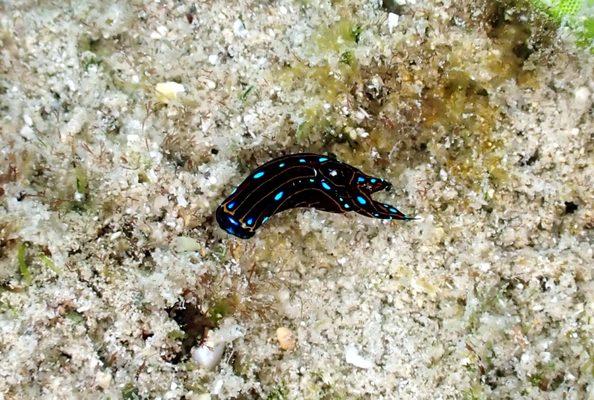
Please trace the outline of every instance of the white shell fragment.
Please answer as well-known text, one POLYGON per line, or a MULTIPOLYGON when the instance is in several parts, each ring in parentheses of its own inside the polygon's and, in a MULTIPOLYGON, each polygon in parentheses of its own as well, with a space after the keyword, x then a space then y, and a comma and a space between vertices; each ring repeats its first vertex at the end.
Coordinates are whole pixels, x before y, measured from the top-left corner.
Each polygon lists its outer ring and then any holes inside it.
POLYGON ((182 236, 178 236, 180 237, 175 238, 174 244, 175 250, 179 253, 196 251, 200 250, 200 246, 198 242, 194 239, 190 237, 182 236))
POLYGON ((591 94, 588 88, 584 86, 575 90, 575 100, 579 108, 583 108, 587 106, 591 101, 591 94))
POLYGON ((168 103, 178 98, 178 95, 185 92, 185 87, 179 83, 173 82, 161 82, 156 85, 155 89, 157 101, 164 103, 168 103))
POLYGON ((388 29, 390 33, 393 33, 394 29, 398 24, 399 20, 399 16, 397 14, 393 13, 389 13, 388 16, 387 22, 388 26, 388 29))
POLYGON ((211 369, 218 365, 221 360, 226 345, 243 336, 244 334, 243 329, 231 319, 226 321, 217 329, 209 332, 206 341, 199 346, 196 346, 191 350, 192 358, 197 364, 206 369, 211 369))
POLYGON ((351 345, 345 346, 345 356, 346 362, 359 368, 365 369, 369 369, 374 366, 373 362, 366 359, 361 356, 355 346, 351 345))
POLYGON ((98 371, 96 375, 95 380, 96 384, 103 389, 108 389, 111 383, 112 378, 111 374, 102 371, 98 371))
POLYGON ((225 343, 220 343, 212 346, 207 343, 205 343, 198 347, 195 347, 191 350, 192 358, 197 364, 206 369, 211 369, 215 367, 220 361, 225 348, 225 343))
POLYGON ((289 328, 283 327, 279 327, 276 331, 277 340, 278 340, 280 348, 284 350, 293 350, 296 346, 296 338, 293 332, 289 328))

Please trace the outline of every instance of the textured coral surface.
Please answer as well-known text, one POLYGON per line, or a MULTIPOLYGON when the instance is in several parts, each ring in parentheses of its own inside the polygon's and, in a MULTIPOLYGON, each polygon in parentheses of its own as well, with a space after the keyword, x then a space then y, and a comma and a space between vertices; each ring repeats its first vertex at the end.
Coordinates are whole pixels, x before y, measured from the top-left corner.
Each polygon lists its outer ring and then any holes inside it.
POLYGON ((594 397, 593 175, 593 59, 569 31, 541 13, 507 1, 208 1, 22 1, 0 1, 0 399, 137 398, 184 399, 462 399, 513 398, 585 399, 594 397), (421 219, 403 224, 299 208, 276 216, 248 242, 224 234, 211 215, 221 200, 257 165, 278 155, 299 151, 329 152, 368 173, 392 181, 394 190, 376 196, 421 219))

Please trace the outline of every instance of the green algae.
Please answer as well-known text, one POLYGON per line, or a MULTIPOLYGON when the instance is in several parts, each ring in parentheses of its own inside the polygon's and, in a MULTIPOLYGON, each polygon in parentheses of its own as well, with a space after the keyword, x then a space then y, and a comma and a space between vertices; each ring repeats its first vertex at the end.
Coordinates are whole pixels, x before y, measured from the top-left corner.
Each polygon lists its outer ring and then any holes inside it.
POLYGON ((125 385, 122 390, 121 393, 123 400, 139 400, 142 398, 141 397, 138 390, 134 385, 134 384, 130 382, 125 385))
POLYGON ((484 395, 482 390, 480 386, 476 385, 467 389, 462 392, 462 399, 465 400, 482 400, 486 399, 486 396, 484 395))
POLYGON ((186 338, 186 333, 178 328, 167 333, 167 338, 173 341, 180 341, 186 338))
POLYGON ((333 400, 354 399, 352 400, 362 399, 363 397, 349 393, 345 388, 338 384, 328 383, 333 381, 326 376, 325 377, 323 371, 314 371, 310 373, 311 382, 304 397, 308 399, 333 400))
POLYGON ((228 297, 219 299, 215 301, 213 305, 209 308, 208 312, 208 316, 210 320, 214 326, 218 326, 219 322, 226 317, 233 315, 238 308, 240 301, 240 297, 236 294, 230 294, 228 297))
POLYGON ((536 10, 541 10, 553 20, 558 25, 566 24, 576 36, 576 43, 582 47, 590 47, 590 52, 594 54, 594 17, 591 12, 588 13, 588 7, 591 9, 594 3, 590 0, 554 0, 550 1, 538 0, 529 0, 529 2, 536 10))
POLYGON ((23 242, 19 247, 17 253, 17 262, 20 274, 26 284, 30 284, 32 281, 32 277, 29 268, 29 266, 26 260, 26 255, 27 245, 23 242))
POLYGON ((266 400, 284 400, 288 399, 288 395, 289 395, 288 391, 285 386, 286 385, 280 384, 276 386, 266 395, 266 400))
POLYGON ((74 310, 67 312, 65 316, 67 319, 71 321, 75 324, 81 324, 85 322, 84 316, 80 313, 74 310))
POLYGON ((536 372, 532 374, 528 377, 530 383, 534 386, 538 387, 542 391, 554 391, 562 384, 564 379, 564 375, 563 371, 557 371, 555 367, 555 363, 551 362, 547 363, 538 363, 535 368, 536 372))
POLYGON ((242 102, 245 102, 250 94, 254 90, 255 86, 253 85, 249 85, 240 95, 239 97, 242 102))
POLYGON ((71 192, 66 195, 66 199, 72 199, 67 204, 70 210, 81 213, 87 211, 91 205, 91 194, 88 174, 87 170, 78 165, 73 170, 70 178, 74 180, 74 192, 71 192))
POLYGON ((312 143, 321 140, 325 143, 344 139, 343 128, 349 126, 347 120, 336 113, 328 113, 327 108, 337 104, 348 97, 354 81, 358 79, 359 71, 354 51, 363 31, 363 27, 347 18, 327 27, 323 27, 313 34, 313 44, 310 50, 314 54, 323 56, 323 60, 318 65, 312 65, 300 60, 284 68, 278 76, 277 80, 285 90, 290 91, 297 89, 296 84, 309 83, 307 89, 307 96, 311 99, 306 107, 299 111, 303 121, 298 125, 295 136, 299 143, 312 143))
POLYGON ((354 22, 348 18, 344 18, 339 21, 327 27, 319 29, 317 33, 314 34, 314 43, 320 53, 340 53, 346 48, 352 47, 357 44, 363 31, 363 26, 354 22))
POLYGON ((60 275, 62 271, 61 270, 61 269, 57 267, 51 258, 42 253, 37 256, 38 259, 41 263, 43 265, 55 273, 55 274, 60 275))

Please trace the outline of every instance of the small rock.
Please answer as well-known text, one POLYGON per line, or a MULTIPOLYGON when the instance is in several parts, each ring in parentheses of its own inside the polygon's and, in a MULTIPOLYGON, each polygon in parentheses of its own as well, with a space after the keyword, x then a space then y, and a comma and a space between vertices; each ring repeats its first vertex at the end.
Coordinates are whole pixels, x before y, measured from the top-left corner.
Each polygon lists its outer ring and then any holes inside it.
POLYGON ((355 346, 350 345, 345 348, 345 356, 346 362, 359 368, 365 369, 369 369, 374 366, 373 362, 366 359, 361 356, 355 346))
POLYGON ((579 106, 583 106, 587 104, 590 99, 590 94, 591 96, 589 89, 586 87, 581 87, 577 89, 576 90, 574 94, 575 98, 575 99, 579 106))
POLYGON ((117 231, 110 235, 110 241, 114 241, 120 237, 122 236, 122 231, 117 231))
POLYGON ((218 55, 214 54, 212 54, 208 56, 208 62, 212 65, 217 65, 219 62, 218 55))
POLYGON ((159 34, 161 37, 165 37, 167 34, 167 28, 164 26, 158 26, 156 29, 159 34))
POLYGON ((200 250, 200 246, 198 242, 194 239, 189 237, 181 236, 175 239, 174 246, 178 253, 196 251, 200 250))
POLYGON ((98 386, 105 390, 109 388, 112 379, 111 374, 105 372, 99 371, 98 371, 96 375, 95 381, 98 386))
POLYGON ((276 331, 277 340, 281 349, 289 351, 294 349, 296 345, 296 339, 294 334, 289 328, 283 327, 279 327, 276 331))
POLYGON ((160 213, 162 208, 166 208, 169 204, 169 202, 167 196, 161 195, 159 195, 154 199, 153 204, 153 208, 155 213, 160 213))
POLYGON ((169 103, 169 102, 177 99, 178 95, 185 92, 185 87, 179 83, 173 82, 162 82, 157 84, 155 88, 157 101, 164 103, 169 103))
POLYGON ((247 31, 245 27, 243 22, 239 19, 233 23, 233 29, 235 36, 241 37, 245 37, 247 35, 247 31))
POLYGON ((393 33, 394 29, 398 24, 399 20, 399 16, 397 14, 393 13, 389 13, 388 16, 387 22, 388 26, 388 29, 390 33, 393 33))
POLYGON ((191 350, 192 358, 195 362, 205 369, 211 369, 215 367, 220 361, 224 352, 225 344, 221 343, 214 345, 210 346, 206 343, 198 347, 195 347, 191 350))

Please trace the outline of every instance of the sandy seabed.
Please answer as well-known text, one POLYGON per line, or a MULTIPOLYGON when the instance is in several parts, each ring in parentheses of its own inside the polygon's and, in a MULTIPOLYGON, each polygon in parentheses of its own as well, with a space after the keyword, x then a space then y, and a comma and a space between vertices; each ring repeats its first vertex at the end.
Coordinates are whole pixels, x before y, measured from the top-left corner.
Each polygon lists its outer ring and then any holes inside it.
POLYGON ((372 399, 594 399, 593 175, 593 59, 589 50, 575 46, 571 31, 554 25, 542 15, 508 2, 400 1, 150 1, 0 1, 0 399, 372 399), (377 196, 422 219, 405 223, 374 220, 355 214, 333 214, 301 208, 277 215, 248 242, 226 235, 211 216, 219 203, 253 168, 273 157, 301 150, 336 154, 339 159, 392 182, 395 189, 377 196))

